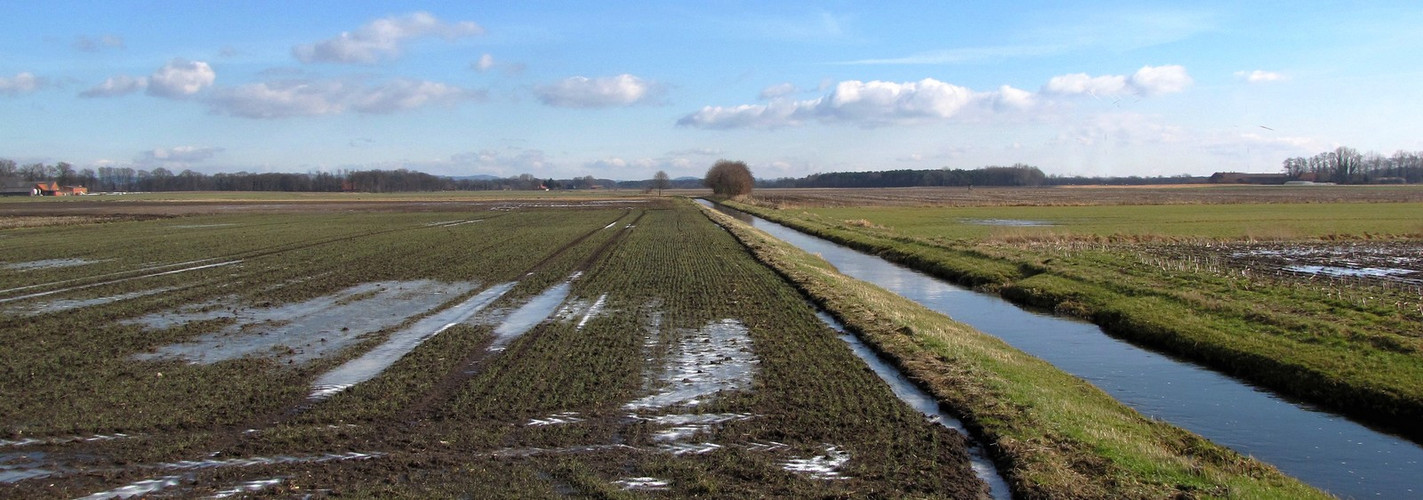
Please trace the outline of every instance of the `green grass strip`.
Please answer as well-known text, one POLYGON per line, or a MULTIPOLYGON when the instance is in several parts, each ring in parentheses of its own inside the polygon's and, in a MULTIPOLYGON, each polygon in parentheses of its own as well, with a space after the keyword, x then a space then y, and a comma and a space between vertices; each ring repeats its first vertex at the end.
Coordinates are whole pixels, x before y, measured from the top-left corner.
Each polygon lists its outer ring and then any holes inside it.
POLYGON ((760 261, 773 268, 892 361, 990 443, 990 449, 1018 498, 1329 498, 1325 494, 1283 474, 1271 466, 1239 454, 1182 429, 1147 418, 1093 386, 999 340, 888 291, 841 274, 822 260, 710 209, 703 211, 737 237, 760 261))

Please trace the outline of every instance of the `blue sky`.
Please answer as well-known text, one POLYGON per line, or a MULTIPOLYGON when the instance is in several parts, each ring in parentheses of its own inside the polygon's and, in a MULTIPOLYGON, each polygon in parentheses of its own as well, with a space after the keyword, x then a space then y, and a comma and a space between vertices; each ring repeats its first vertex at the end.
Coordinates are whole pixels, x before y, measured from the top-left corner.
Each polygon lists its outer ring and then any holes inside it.
POLYGON ((1415 2, 1328 3, 1302 2, 1092 2, 644 2, 115 2, 15 1, 0 3, 0 156, 22 163, 66 161, 82 169, 108 166, 212 172, 289 172, 408 168, 437 174, 644 179, 661 169, 674 176, 701 176, 717 158, 746 161, 758 177, 801 176, 817 172, 1030 164, 1057 175, 1200 175, 1222 170, 1279 171, 1281 160, 1345 145, 1385 153, 1423 148, 1423 7, 1415 2))

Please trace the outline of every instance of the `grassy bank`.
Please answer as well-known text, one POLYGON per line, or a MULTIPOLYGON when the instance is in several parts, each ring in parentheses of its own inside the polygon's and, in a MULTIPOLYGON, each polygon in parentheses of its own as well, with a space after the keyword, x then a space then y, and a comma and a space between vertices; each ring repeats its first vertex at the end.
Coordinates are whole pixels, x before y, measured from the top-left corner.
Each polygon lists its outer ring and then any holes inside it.
POLYGON ((1205 240, 1250 237, 1249 230, 1273 219, 1276 235, 1364 239, 1382 234, 1406 234, 1420 208, 1414 204, 1337 205, 1333 206, 1269 206, 1252 220, 1253 206, 1218 206, 1204 212, 1188 206, 1195 220, 1171 234, 1169 218, 1189 219, 1180 207, 1077 207, 1064 211, 1029 207, 1010 211, 1008 216, 1065 221, 1077 214, 1093 213, 1092 222, 1062 227, 1012 228, 1016 235, 981 239, 980 229, 943 229, 965 225, 945 222, 946 217, 988 217, 991 212, 971 211, 954 216, 932 209, 868 208, 856 211, 857 219, 839 220, 843 213, 823 210, 797 212, 734 204, 738 208, 963 284, 997 292, 1009 300, 1091 320, 1115 336, 1172 353, 1275 390, 1398 431, 1419 442, 1423 431, 1415 424, 1423 414, 1423 340, 1419 337, 1417 313, 1391 304, 1408 301, 1407 292, 1371 289, 1362 292, 1262 278, 1235 270, 1202 271, 1151 255, 1138 241, 1205 240), (1166 232, 1132 235, 1131 230, 1157 226, 1166 232), (1373 226, 1354 223, 1375 215, 1373 226))
POLYGON ((731 231, 759 260, 775 269, 895 363, 990 442, 990 449, 1019 498, 1317 498, 1326 496, 1258 461, 1241 456, 1181 429, 1146 418, 1087 383, 1006 344, 878 287, 839 274, 828 263, 720 214, 706 210, 707 215, 731 231))

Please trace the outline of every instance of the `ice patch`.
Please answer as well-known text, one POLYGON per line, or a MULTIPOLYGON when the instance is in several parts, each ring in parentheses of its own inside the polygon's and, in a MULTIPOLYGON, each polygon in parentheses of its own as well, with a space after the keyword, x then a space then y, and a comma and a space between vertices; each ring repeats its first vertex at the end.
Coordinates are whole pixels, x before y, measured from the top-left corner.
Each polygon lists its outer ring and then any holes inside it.
POLYGON ((175 289, 170 287, 140 291, 110 296, 87 299, 60 299, 31 305, 27 307, 11 307, 6 311, 27 315, 36 315, 45 313, 60 312, 100 305, 153 295, 164 293, 175 289))
POLYGON ((466 293, 478 286, 473 283, 441 283, 428 280, 403 282, 377 282, 358 285, 334 294, 297 303, 265 308, 231 308, 216 304, 205 304, 187 307, 173 312, 153 314, 126 322, 142 324, 155 329, 164 329, 180 324, 202 320, 231 319, 232 323, 217 332, 207 334, 190 341, 164 346, 156 352, 136 355, 138 359, 150 360, 168 357, 178 357, 194 363, 208 364, 255 355, 273 355, 286 358, 295 363, 303 363, 335 353, 355 343, 361 336, 395 326, 408 318, 428 311, 455 295, 466 293))
POLYGON ((783 469, 799 474, 806 475, 814 479, 833 480, 850 479, 840 473, 839 469, 851 459, 849 453, 827 444, 824 455, 819 455, 808 458, 793 458, 784 464, 783 469))
POLYGON ((449 328, 465 322, 513 288, 515 282, 508 282, 487 289, 457 305, 423 318, 407 328, 391 335, 388 340, 360 357, 352 360, 324 374, 315 381, 311 399, 323 399, 375 377, 423 342, 449 328))

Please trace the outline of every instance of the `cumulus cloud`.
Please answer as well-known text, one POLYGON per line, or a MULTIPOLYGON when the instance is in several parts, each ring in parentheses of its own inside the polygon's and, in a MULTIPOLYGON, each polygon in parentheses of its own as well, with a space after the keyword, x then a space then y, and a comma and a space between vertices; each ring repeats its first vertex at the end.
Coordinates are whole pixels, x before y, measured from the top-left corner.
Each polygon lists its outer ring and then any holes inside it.
POLYGON ((161 148, 140 152, 135 159, 135 163, 147 165, 182 164, 198 163, 211 158, 225 149, 218 147, 179 146, 171 148, 161 148))
POLYGON ((1242 79, 1252 84, 1278 82, 1287 80, 1286 76, 1280 73, 1261 70, 1255 70, 1250 72, 1242 71, 1235 72, 1235 76, 1242 79))
POLYGON ((795 101, 780 98, 763 105, 744 105, 728 107, 708 106, 679 120, 678 125, 706 128, 771 128, 799 125, 809 121, 852 123, 867 126, 907 123, 951 118, 958 115, 971 105, 987 102, 1002 101, 1005 105, 1024 106, 1031 104, 1030 96, 1010 87, 1011 95, 1000 96, 998 92, 977 93, 967 88, 931 79, 924 79, 916 82, 846 81, 836 84, 827 95, 816 99, 795 101))
POLYGON ((32 92, 41 88, 47 85, 47 81, 28 72, 21 72, 12 77, 6 77, 0 76, 0 94, 9 95, 17 95, 32 92))
POLYGON ((211 110, 216 113, 248 118, 268 119, 339 114, 348 110, 368 114, 387 114, 434 105, 451 105, 464 100, 481 98, 483 93, 441 83, 406 79, 400 79, 374 86, 368 86, 355 82, 339 80, 314 80, 292 79, 247 84, 234 87, 217 89, 208 101, 211 110))
POLYGON ((91 98, 100 97, 115 97, 130 94, 145 89, 148 85, 148 79, 144 77, 133 77, 125 75, 120 75, 107 78, 103 83, 80 93, 81 97, 91 98))
POLYGON ((622 74, 617 76, 594 78, 580 76, 570 77, 553 84, 538 87, 535 91, 540 101, 547 105, 558 107, 579 108, 597 108, 626 106, 649 103, 661 94, 661 86, 653 82, 628 74, 622 74))
POLYGON ((214 71, 206 62, 198 61, 190 61, 180 58, 175 58, 148 77, 147 82, 147 93, 154 96, 170 98, 184 98, 192 95, 213 84, 216 76, 214 71))
POLYGON ((794 85, 790 83, 783 83, 770 86, 762 90, 759 96, 760 100, 767 100, 785 97, 792 95, 798 92, 798 88, 794 85))
POLYGON ((88 52, 98 52, 103 49, 108 48, 112 48, 121 49, 125 48, 125 43, 123 38, 117 35, 110 34, 107 34, 96 37, 82 36, 77 37, 72 45, 77 50, 88 52))
POLYGON ((494 67, 495 63, 493 56, 491 54, 485 53, 476 62, 471 64, 472 68, 480 72, 485 72, 494 67))
POLYGON ((325 62, 340 63, 372 63, 399 56, 405 43, 409 40, 423 37, 438 36, 449 40, 484 34, 484 29, 476 23, 467 21, 452 23, 444 22, 427 12, 417 12, 405 15, 383 18, 370 22, 351 32, 343 32, 339 36, 312 44, 293 46, 292 53, 297 59, 305 63, 325 62))
POLYGON ((1085 73, 1072 74, 1053 77, 1042 89, 1042 93, 1057 95, 1081 95, 1108 96, 1129 94, 1150 96, 1180 92, 1193 83, 1193 79, 1189 75, 1184 67, 1179 65, 1167 65, 1165 66, 1145 66, 1130 76, 1120 75, 1091 76, 1085 73))

